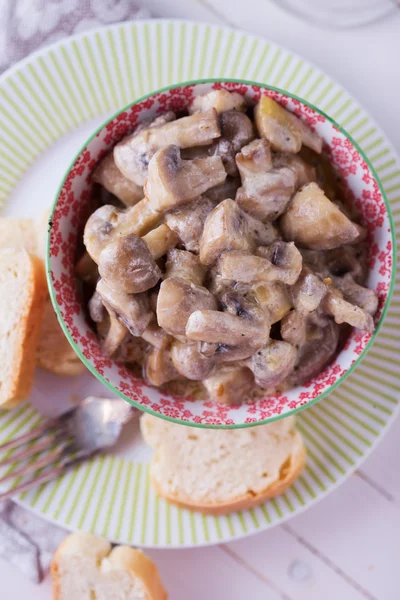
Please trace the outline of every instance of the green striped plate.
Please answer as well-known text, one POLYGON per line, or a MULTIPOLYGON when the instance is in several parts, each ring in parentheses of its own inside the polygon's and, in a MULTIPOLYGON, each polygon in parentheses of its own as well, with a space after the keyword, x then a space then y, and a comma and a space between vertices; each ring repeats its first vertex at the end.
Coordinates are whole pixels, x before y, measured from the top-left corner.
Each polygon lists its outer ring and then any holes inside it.
MULTIPOLYGON (((283 48, 250 35, 215 26, 175 21, 155 21, 123 24, 76 36, 36 53, 7 72, 0 80, 0 200, 5 214, 36 215, 50 204, 66 167, 88 134, 109 115, 137 97, 174 82, 220 76, 242 78, 268 83, 303 97, 329 114, 349 131, 369 157, 380 176, 391 204, 397 229, 400 237, 400 163, 390 144, 371 118, 345 90, 313 66, 283 48)), ((333 395, 298 416, 298 425, 307 443, 309 458, 305 472, 285 495, 258 508, 226 517, 206 517, 173 507, 155 496, 149 485, 149 451, 144 446, 134 425, 113 455, 96 459, 67 473, 59 480, 19 496, 18 501, 47 518, 69 528, 93 531, 115 541, 153 547, 183 547, 225 541, 268 528, 307 508, 341 483, 357 468, 382 437, 396 414, 400 384, 396 356, 400 341, 400 289, 398 285, 384 326, 373 348, 353 375, 333 395)), ((53 408, 91 394, 101 394, 105 390, 88 374, 73 380, 61 379, 38 371, 32 398, 34 405, 49 413, 53 408)), ((37 409, 27 404, 7 413, 0 411, 0 443, 33 426, 39 417, 37 409)))

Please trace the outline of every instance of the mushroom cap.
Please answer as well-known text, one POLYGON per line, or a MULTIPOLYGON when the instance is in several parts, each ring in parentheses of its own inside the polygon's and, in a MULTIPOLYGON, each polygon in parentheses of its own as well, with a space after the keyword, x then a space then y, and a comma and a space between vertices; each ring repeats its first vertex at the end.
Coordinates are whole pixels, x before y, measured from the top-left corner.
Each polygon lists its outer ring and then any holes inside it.
POLYGON ((202 355, 198 349, 197 344, 176 341, 172 344, 171 353, 172 361, 176 369, 180 374, 188 379, 193 380, 200 381, 207 377, 212 371, 214 364, 213 360, 202 355))
POLYGON ((154 287, 161 277, 161 272, 144 241, 134 234, 119 237, 108 244, 101 252, 99 258, 99 273, 107 282, 113 288, 119 290, 128 294, 139 293, 154 287))
POLYGON ((210 188, 223 182, 227 176, 221 158, 217 156, 206 157, 193 160, 182 160, 179 147, 175 145, 171 145, 157 151, 149 163, 148 177, 144 186, 145 195, 149 200, 154 210, 159 211, 167 211, 181 204, 185 204, 204 193, 210 188))
POLYGON ((142 187, 127 179, 121 172, 116 165, 113 155, 111 151, 96 167, 92 175, 92 180, 101 185, 108 191, 113 194, 127 206, 133 206, 140 200, 143 198, 143 191, 142 187))
POLYGON ((293 370, 297 356, 297 349, 289 343, 281 341, 271 340, 264 348, 257 351, 247 363, 254 375, 257 384, 267 389, 274 388, 283 382, 293 370))
POLYGON ((97 285, 96 289, 105 303, 113 309, 121 321, 127 328, 133 336, 141 336, 155 315, 150 311, 150 305, 148 295, 144 293, 134 295, 130 295, 113 289, 109 286, 105 280, 100 279, 97 285))
POLYGON ((161 283, 157 301, 157 317, 158 323, 164 330, 173 335, 185 335, 187 321, 191 314, 198 308, 209 309, 217 309, 217 302, 214 296, 205 288, 195 285, 188 281, 178 278, 168 278, 161 283))
POLYGON ((95 263, 98 263, 100 253, 111 240, 115 229, 122 221, 124 213, 112 205, 104 205, 93 212, 87 221, 85 226, 83 240, 84 238, 84 244, 88 253, 95 263))

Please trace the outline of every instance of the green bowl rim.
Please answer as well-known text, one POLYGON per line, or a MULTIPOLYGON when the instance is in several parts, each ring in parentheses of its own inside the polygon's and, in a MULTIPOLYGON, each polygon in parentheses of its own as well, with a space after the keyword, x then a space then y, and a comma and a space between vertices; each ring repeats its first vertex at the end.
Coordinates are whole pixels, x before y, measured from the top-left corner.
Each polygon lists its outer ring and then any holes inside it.
POLYGON ((317 107, 298 96, 282 89, 263 83, 248 80, 231 78, 207 78, 203 79, 185 81, 160 88, 140 97, 117 111, 100 125, 85 142, 72 160, 58 188, 50 213, 46 247, 46 272, 50 296, 60 324, 69 342, 79 357, 91 373, 112 392, 140 410, 162 419, 187 426, 208 429, 241 429, 270 423, 296 414, 311 407, 331 393, 349 376, 362 361, 373 344, 382 326, 390 305, 395 286, 395 277, 397 262, 395 226, 389 201, 378 174, 369 159, 359 145, 346 130, 331 117, 317 107), (338 380, 323 392, 305 404, 286 413, 255 422, 229 425, 219 425, 189 422, 161 414, 129 398, 120 392, 99 373, 91 364, 74 341, 62 316, 56 300, 54 286, 51 278, 50 261, 50 234, 52 217, 61 191, 70 172, 75 162, 85 149, 104 127, 120 114, 135 105, 155 95, 174 89, 208 83, 233 83, 257 87, 274 91, 298 101, 321 115, 339 130, 352 143, 368 166, 381 192, 389 218, 392 247, 392 267, 390 285, 384 307, 378 324, 368 343, 356 360, 338 380))

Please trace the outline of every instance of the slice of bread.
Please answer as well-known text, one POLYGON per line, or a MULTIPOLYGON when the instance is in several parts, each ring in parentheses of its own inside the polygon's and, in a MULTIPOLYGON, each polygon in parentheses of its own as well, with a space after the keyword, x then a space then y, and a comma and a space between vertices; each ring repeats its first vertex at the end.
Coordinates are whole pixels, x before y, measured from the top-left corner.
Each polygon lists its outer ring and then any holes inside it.
POLYGON ((9 249, 20 250, 24 249, 31 254, 39 254, 38 249, 38 242, 37 229, 34 220, 29 218, 9 217, 4 217, 0 219, 0 249, 9 249))
POLYGON ((33 381, 36 351, 47 292, 47 285, 42 261, 24 250, 14 250, 6 249, 0 251, 0 359, 2 366, 0 373, 0 408, 11 408, 29 396, 33 381))
MULTIPOLYGON (((74 351, 65 336, 59 324, 50 300, 47 299, 45 307, 36 355, 36 362, 38 366, 57 375, 74 376, 81 374, 85 371, 85 366, 74 351)), ((0 249, 11 249, 16 251, 24 249, 30 253, 36 255, 43 263, 44 269, 46 238, 50 210, 45 210, 36 223, 33 219, 13 217, 0 218, 0 249)))
POLYGON ((266 500, 284 492, 300 474, 305 464, 306 454, 301 435, 294 428, 294 417, 289 417, 270 424, 238 430, 220 430, 198 429, 173 423, 147 414, 141 417, 141 429, 144 439, 155 451, 151 465, 151 481, 157 493, 174 504, 209 514, 223 514, 256 506, 266 500))
POLYGON ((97 536, 81 532, 70 535, 63 541, 54 554, 50 570, 53 583, 53 600, 165 600, 167 595, 160 578, 156 565, 141 551, 125 546, 116 547, 112 550, 109 542, 97 536))
POLYGON ((49 371, 57 375, 68 376, 74 376, 82 374, 85 370, 85 366, 74 351, 63 332, 58 322, 51 300, 48 298, 45 304, 44 311, 36 357, 37 366, 49 371))

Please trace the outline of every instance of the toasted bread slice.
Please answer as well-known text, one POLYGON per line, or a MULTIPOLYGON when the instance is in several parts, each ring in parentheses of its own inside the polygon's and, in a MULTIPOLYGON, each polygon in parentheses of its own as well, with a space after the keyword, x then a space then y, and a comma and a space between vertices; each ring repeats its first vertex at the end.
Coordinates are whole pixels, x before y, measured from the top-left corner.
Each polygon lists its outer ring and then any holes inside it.
POLYGON ((51 300, 47 299, 44 309, 44 313, 41 328, 39 342, 37 348, 36 360, 37 366, 49 371, 57 375, 72 376, 80 375, 85 371, 85 367, 71 346, 63 332, 58 322, 51 300))
POLYGON ((306 454, 301 435, 294 429, 294 418, 289 417, 278 422, 247 429, 231 430, 214 430, 200 429, 176 424, 145 414, 141 419, 141 430, 145 440, 155 451, 151 466, 151 481, 158 494, 174 504, 209 514, 223 514, 256 506, 266 500, 284 492, 300 474, 304 466, 306 454))
POLYGON ((57 549, 53 558, 50 570, 53 582, 53 600, 121 600, 166 600, 167 594, 162 584, 156 565, 141 551, 125 546, 116 547, 112 550, 109 542, 97 536, 87 533, 80 532, 68 536, 57 549))
POLYGON ((42 261, 24 250, 17 251, 6 249, 0 251, 0 358, 2 365, 0 373, 0 408, 11 408, 29 396, 33 381, 35 363, 36 349, 39 337, 44 305, 47 294, 47 285, 42 261))

